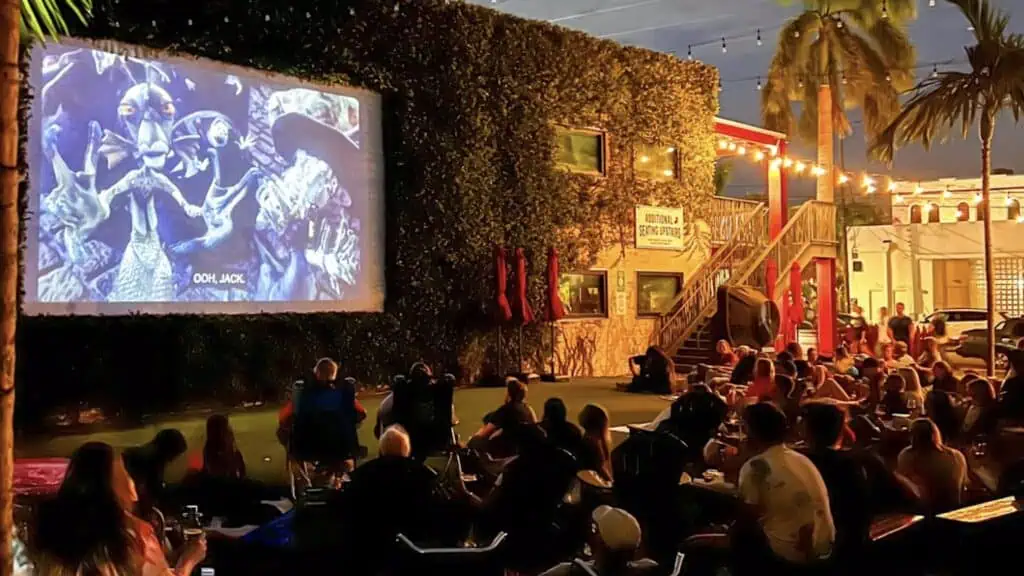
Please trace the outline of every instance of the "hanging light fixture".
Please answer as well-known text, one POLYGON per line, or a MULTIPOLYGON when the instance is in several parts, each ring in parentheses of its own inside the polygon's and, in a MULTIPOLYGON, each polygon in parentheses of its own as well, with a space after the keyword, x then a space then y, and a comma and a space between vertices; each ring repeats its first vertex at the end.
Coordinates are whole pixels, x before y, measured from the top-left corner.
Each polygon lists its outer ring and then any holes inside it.
POLYGON ((722 139, 723 140, 719 140, 718 146, 720 150, 724 150, 728 149, 729 144, 726 140, 722 139))
POLYGON ((761 30, 757 28, 756 34, 756 38, 757 46, 763 46, 763 43, 761 35, 761 30))
POLYGON ((889 18, 889 14, 887 4, 887 0, 883 0, 882 5, 881 19, 887 19, 889 18))
POLYGON ((948 186, 944 188, 943 197, 947 199, 951 198, 953 194, 952 193, 948 186))
POLYGON ((722 51, 723 53, 727 53, 728 50, 726 41, 725 37, 722 37, 722 51))
POLYGON ((692 47, 692 45, 688 45, 687 52, 687 56, 688 60, 693 60, 692 47))
POLYGON ((841 185, 845 184, 849 182, 850 178, 847 174, 843 173, 840 173, 838 177, 838 183, 841 185))
POLYGON ((983 199, 982 195, 980 192, 975 194, 973 201, 973 203, 977 205, 981 203, 983 199))
POLYGON ((931 75, 932 78, 938 78, 939 75, 937 65, 934 65, 933 68, 931 75))
POLYGON ((764 88, 763 87, 760 77, 757 77, 757 81, 756 88, 759 92, 760 91, 764 88))

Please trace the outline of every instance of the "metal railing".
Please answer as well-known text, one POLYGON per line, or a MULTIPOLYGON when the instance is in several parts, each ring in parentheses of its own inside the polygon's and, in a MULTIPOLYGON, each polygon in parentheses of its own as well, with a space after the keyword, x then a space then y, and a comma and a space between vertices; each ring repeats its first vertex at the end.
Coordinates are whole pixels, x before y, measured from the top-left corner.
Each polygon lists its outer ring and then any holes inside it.
POLYGON ((742 267, 742 263, 757 253, 759 247, 764 246, 767 240, 767 210, 763 204, 757 203, 752 210, 748 210, 743 220, 733 228, 730 242, 721 248, 702 266, 694 273, 670 308, 668 313, 662 316, 659 328, 652 338, 652 342, 671 352, 699 323, 708 314, 707 310, 715 308, 717 288, 728 281, 736 271, 742 267))
MULTIPOLYGON (((838 245, 836 225, 836 208, 834 204, 816 201, 808 201, 791 217, 779 235, 758 254, 742 271, 733 275, 729 282, 733 286, 744 284, 754 286, 768 293, 768 270, 774 266, 777 278, 787 273, 794 263, 798 262, 802 254, 810 246, 836 247, 838 245)), ((770 291, 774 292, 776 286, 772 286, 770 291)))
POLYGON ((764 206, 761 202, 715 196, 711 202, 706 220, 709 224, 711 229, 711 244, 726 244, 743 232, 744 224, 752 212, 764 206))

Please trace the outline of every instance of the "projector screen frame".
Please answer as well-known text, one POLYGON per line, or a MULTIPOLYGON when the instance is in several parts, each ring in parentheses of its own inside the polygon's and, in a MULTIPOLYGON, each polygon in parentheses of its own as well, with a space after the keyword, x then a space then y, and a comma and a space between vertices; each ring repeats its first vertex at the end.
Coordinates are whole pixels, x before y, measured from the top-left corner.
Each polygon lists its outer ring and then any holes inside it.
MULTIPOLYGON (((386 298, 385 264, 386 244, 384 120, 384 97, 377 92, 348 85, 313 82, 284 74, 246 67, 184 53, 159 50, 113 40, 95 40, 69 37, 53 44, 64 47, 103 51, 125 57, 157 61, 171 65, 202 69, 225 75, 233 75, 243 79, 357 98, 359 103, 360 159, 368 169, 359 175, 366 180, 365 205, 360 212, 360 269, 356 284, 351 290, 358 295, 337 300, 130 302, 87 301, 49 302, 39 301, 40 202, 43 192, 34 186, 31 178, 39 172, 32 161, 46 161, 42 151, 42 113, 32 113, 23 125, 27 132, 28 183, 26 189, 28 210, 24 217, 26 238, 22 267, 25 294, 21 302, 22 314, 42 316, 103 316, 188 314, 205 315, 213 314, 352 313, 368 313, 383 312, 386 298)), ((41 64, 33 61, 25 79, 33 94, 33 102, 27 107, 34 112, 35 98, 41 98, 41 64)), ((38 44, 31 49, 30 59, 40 57, 48 45, 38 44)))

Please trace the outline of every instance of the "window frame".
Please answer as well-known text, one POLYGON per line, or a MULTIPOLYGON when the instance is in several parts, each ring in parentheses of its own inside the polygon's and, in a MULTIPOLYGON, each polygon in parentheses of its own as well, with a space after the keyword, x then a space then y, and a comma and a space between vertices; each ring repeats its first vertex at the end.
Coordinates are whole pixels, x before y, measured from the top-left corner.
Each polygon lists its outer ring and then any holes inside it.
POLYGON ((931 224, 936 223, 941 223, 941 208, 939 204, 935 202, 926 202, 925 206, 930 208, 926 210, 922 208, 922 210, 927 216, 927 222, 922 222, 931 224))
POLYGON ((1016 221, 1020 217, 1022 213, 1022 209, 1021 202, 1015 198, 1011 198, 1009 204, 1007 204, 1007 220, 1012 221, 1016 221))
POLYGON ((677 182, 681 180, 682 155, 679 146, 673 145, 662 145, 646 142, 641 142, 633 147, 632 167, 634 173, 638 179, 654 182, 677 182), (672 155, 672 168, 673 174, 670 176, 653 176, 640 173, 637 169, 637 165, 642 154, 640 147, 653 148, 672 148, 672 152, 665 152, 672 155))
POLYGON ((956 222, 967 222, 971 221, 971 205, 967 202, 958 202, 956 209, 956 222))
POLYGON ((661 317, 664 313, 654 312, 642 312, 640 309, 640 282, 641 276, 664 278, 673 278, 678 280, 679 284, 679 292, 681 293, 685 286, 685 279, 684 274, 680 272, 662 271, 653 271, 635 270, 636 290, 636 303, 635 310, 637 318, 656 318, 661 317))
POLYGON ((608 274, 608 270, 589 270, 577 271, 563 271, 559 275, 572 275, 595 276, 600 277, 602 290, 601 307, 602 311, 597 313, 586 313, 572 312, 567 310, 563 320, 608 319, 610 315, 608 274))
POLYGON ((609 153, 610 149, 608 140, 609 136, 607 131, 599 128, 587 127, 575 127, 570 125, 555 123, 553 127, 556 137, 554 145, 554 150, 556 154, 554 161, 556 167, 576 174, 580 174, 603 178, 607 176, 609 161, 609 153), (558 147, 558 130, 585 134, 599 138, 599 157, 598 161, 599 165, 598 171, 580 169, 576 166, 559 161, 557 157, 558 147))
POLYGON ((918 203, 914 203, 909 208, 909 214, 908 218, 910 224, 918 224, 923 223, 924 218, 924 214, 923 205, 918 203), (916 222, 915 219, 915 210, 916 212, 916 222))

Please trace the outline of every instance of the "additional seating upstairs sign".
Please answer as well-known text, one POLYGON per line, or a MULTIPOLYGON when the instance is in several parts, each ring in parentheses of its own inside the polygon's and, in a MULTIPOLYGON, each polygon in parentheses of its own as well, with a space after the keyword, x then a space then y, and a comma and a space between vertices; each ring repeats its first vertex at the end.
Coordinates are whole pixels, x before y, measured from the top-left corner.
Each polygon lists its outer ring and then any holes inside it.
POLYGON ((639 205, 636 208, 635 233, 635 244, 637 248, 677 250, 684 250, 684 231, 683 208, 645 206, 639 205))

